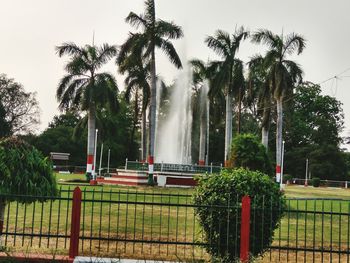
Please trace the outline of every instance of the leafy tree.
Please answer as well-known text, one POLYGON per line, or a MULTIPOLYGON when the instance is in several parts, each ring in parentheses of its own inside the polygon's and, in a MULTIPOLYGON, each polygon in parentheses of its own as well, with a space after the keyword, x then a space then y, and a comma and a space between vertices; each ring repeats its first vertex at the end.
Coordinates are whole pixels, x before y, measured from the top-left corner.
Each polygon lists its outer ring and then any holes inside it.
POLYGON ((81 118, 77 112, 73 111, 68 111, 62 114, 54 116, 52 121, 49 123, 48 127, 51 128, 55 128, 60 126, 71 127, 73 128, 76 127, 81 119, 81 118))
POLYGON ((36 98, 36 93, 26 92, 22 85, 9 78, 5 74, 0 74, 0 100, 1 108, 0 117, 5 126, 1 126, 1 132, 3 136, 11 135, 20 133, 24 133, 33 131, 39 122, 39 109, 38 102, 36 98))
POLYGON ((303 146, 315 144, 320 145, 324 144, 339 145, 342 140, 340 134, 343 128, 344 122, 344 116, 341 103, 333 97, 322 95, 320 86, 309 82, 305 82, 298 86, 295 92, 293 106, 290 116, 289 123, 286 123, 288 131, 285 136, 287 144, 294 142, 292 146, 303 146))
MULTIPOLYGON (((57 184, 53 174, 51 162, 47 158, 43 158, 42 154, 33 147, 21 140, 14 137, 10 137, 0 141, 0 232, 1 234, 4 220, 5 207, 7 202, 14 200, 25 203, 35 202, 36 200, 43 201, 45 200, 39 196, 55 196, 57 193, 57 184)), ((1 235, 0 237, 0 247, 1 245, 1 235)))
POLYGON ((297 52, 298 56, 303 50, 305 46, 305 39, 300 35, 293 33, 286 36, 275 34, 268 30, 259 30, 253 34, 252 39, 254 43, 263 43, 269 47, 264 59, 264 66, 268 72, 268 79, 270 88, 276 101, 277 109, 276 152, 276 178, 278 182, 280 180, 280 176, 282 140, 283 105, 286 98, 290 98, 293 92, 294 85, 302 80, 302 76, 303 72, 300 66, 296 62, 287 59, 287 56, 297 52))
POLYGON ((255 171, 255 170, 263 172, 263 173, 271 175, 272 171, 271 163, 267 154, 264 146, 261 144, 256 136, 251 134, 242 134, 238 135, 233 139, 231 149, 231 160, 233 167, 241 167, 249 169, 255 171))
POLYGON ((149 145, 148 149, 149 161, 149 184, 153 184, 153 163, 154 153, 155 133, 156 111, 156 73, 155 52, 155 48, 159 48, 167 55, 170 60, 177 68, 181 68, 182 66, 180 59, 173 45, 169 40, 181 38, 183 35, 182 28, 171 22, 167 22, 156 18, 154 0, 145 0, 145 13, 138 15, 133 12, 130 12, 125 21, 138 28, 141 27, 142 31, 138 33, 131 33, 125 43, 121 47, 117 62, 122 63, 127 58, 129 54, 134 52, 142 55, 142 56, 145 61, 149 61, 150 65, 151 82, 150 87, 150 105, 149 128, 149 145))
POLYGON ((321 94, 321 90, 320 86, 310 82, 306 82, 301 84, 296 88, 293 101, 288 120, 285 124, 286 130, 284 135, 286 151, 285 156, 285 170, 294 177, 305 178, 305 160, 309 159, 311 174, 324 179, 339 179, 343 180, 347 178, 346 171, 347 172, 345 154, 338 148, 342 140, 340 134, 343 128, 344 118, 341 103, 332 97, 321 94))
MULTIPOLYGON (((226 104, 225 149, 225 166, 227 166, 230 154, 230 145, 232 138, 232 97, 233 93, 240 94, 244 80, 242 82, 243 72, 242 62, 236 59, 236 54, 239 49, 241 41, 248 37, 248 32, 242 27, 234 33, 231 37, 228 33, 221 30, 217 31, 214 36, 208 36, 205 40, 209 48, 210 48, 224 60, 220 61, 215 61, 211 62, 212 67, 217 68, 216 73, 209 94, 215 94, 222 90, 226 97, 226 104)), ((239 95, 240 99, 241 95, 239 95)))
POLYGON ((205 247, 209 254, 214 258, 218 258, 220 262, 236 262, 239 260, 240 242, 240 229, 241 219, 240 209, 234 209, 241 206, 241 200, 244 195, 249 195, 252 199, 252 219, 250 222, 250 228, 253 233, 250 239, 250 254, 254 257, 261 255, 270 247, 273 239, 273 232, 278 226, 283 214, 286 204, 283 193, 279 191, 279 187, 266 175, 262 173, 239 168, 231 170, 227 169, 222 170, 219 176, 215 174, 202 176, 198 178, 198 185, 195 190, 194 197, 194 202, 197 206, 195 212, 204 231, 206 242, 211 245, 205 247))
POLYGON ((10 135, 11 131, 11 129, 10 125, 6 119, 6 111, 3 106, 1 102, 0 103, 0 128, 1 126, 0 133, 0 138, 6 137, 10 135))
POLYGON ((117 53, 116 47, 105 44, 99 47, 88 45, 80 47, 73 43, 65 43, 55 48, 60 57, 67 55, 71 57, 65 67, 67 74, 61 79, 57 89, 57 98, 59 102, 59 106, 61 110, 76 109, 87 112, 88 120, 87 160, 87 165, 86 172, 89 177, 92 172, 92 166, 94 157, 94 147, 96 123, 96 111, 97 107, 106 108, 116 113, 118 104, 117 98, 118 90, 117 84, 115 79, 111 74, 104 72, 98 73, 98 70, 117 53))
POLYGON ((334 180, 345 180, 349 179, 347 173, 347 168, 344 154, 339 150, 337 146, 333 145, 325 145, 325 144, 314 148, 314 150, 309 153, 310 162, 309 167, 312 177, 317 177, 323 180, 329 179, 334 180))
POLYGON ((42 152, 44 156, 49 156, 50 152, 59 152, 70 153, 70 158, 69 163, 76 166, 83 166, 86 160, 85 159, 86 157, 84 153, 86 150, 86 143, 87 134, 85 133, 77 138, 73 138, 74 131, 74 127, 67 126, 63 125, 48 128, 40 134, 30 139, 29 137, 29 142, 42 152))

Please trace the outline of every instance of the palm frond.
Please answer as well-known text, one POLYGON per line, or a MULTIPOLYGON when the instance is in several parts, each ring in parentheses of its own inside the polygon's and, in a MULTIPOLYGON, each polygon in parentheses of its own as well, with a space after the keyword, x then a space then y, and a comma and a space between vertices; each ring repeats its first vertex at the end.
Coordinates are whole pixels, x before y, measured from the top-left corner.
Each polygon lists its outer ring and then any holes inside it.
POLYGON ((85 60, 80 56, 75 56, 77 57, 73 57, 65 66, 65 70, 69 73, 73 75, 81 75, 85 73, 90 70, 91 70, 91 65, 87 64, 85 60))
POLYGON ((169 39, 178 39, 184 36, 181 26, 178 26, 172 22, 168 22, 163 20, 158 20, 156 23, 156 34, 160 37, 165 37, 169 39))
POLYGON ((133 33, 129 33, 129 35, 126 41, 120 46, 119 53, 116 60, 117 65, 121 65, 123 63, 130 53, 137 53, 141 54, 145 44, 144 38, 143 34, 138 33, 134 34, 133 33))
POLYGON ((85 56, 87 55, 83 48, 80 47, 75 44, 76 43, 70 42, 66 42, 59 46, 56 46, 55 49, 57 54, 61 57, 64 55, 79 56, 85 56))
POLYGON ((56 98, 60 101, 63 95, 65 90, 69 84, 75 77, 74 75, 68 74, 69 75, 65 75, 60 81, 58 87, 56 91, 56 98))
POLYGON ((101 47, 97 49, 96 68, 100 67, 112 58, 117 55, 117 50, 116 46, 113 45, 111 46, 106 43, 104 43, 101 47))
POLYGON ((161 49, 167 56, 170 60, 172 64, 173 64, 178 68, 182 68, 182 64, 180 58, 177 53, 172 43, 171 42, 160 38, 156 38, 156 45, 161 48, 161 49))
POLYGON ((125 19, 126 22, 137 29, 141 26, 145 28, 147 26, 147 22, 144 17, 143 15, 137 15, 136 13, 132 12, 130 12, 128 16, 125 19))
POLYGON ((304 74, 302 69, 300 65, 297 63, 293 61, 289 60, 284 60, 283 62, 286 68, 289 73, 290 76, 293 83, 301 83, 303 78, 303 74, 304 74))
POLYGON ((306 43, 305 44, 306 40, 300 35, 295 33, 290 33, 292 34, 287 35, 285 41, 283 53, 289 54, 290 55, 294 53, 296 51, 298 55, 302 52, 305 47, 306 43))
POLYGON ((205 40, 205 42, 209 48, 213 49, 214 52, 220 56, 222 56, 224 57, 229 55, 229 49, 231 45, 230 41, 230 37, 228 33, 220 30, 218 30, 215 34, 215 36, 208 36, 205 40))
POLYGON ((273 33, 269 30, 263 29, 261 29, 252 34, 251 38, 252 42, 260 44, 260 43, 265 44, 269 47, 273 49, 278 48, 279 44, 279 37, 273 33))

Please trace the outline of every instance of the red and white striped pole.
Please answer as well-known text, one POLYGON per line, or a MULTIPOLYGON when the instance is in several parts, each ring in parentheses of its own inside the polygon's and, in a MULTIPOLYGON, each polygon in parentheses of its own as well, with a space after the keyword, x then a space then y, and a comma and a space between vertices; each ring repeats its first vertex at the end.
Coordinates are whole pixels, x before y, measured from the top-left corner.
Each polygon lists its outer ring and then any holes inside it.
POLYGON ((154 158, 153 156, 149 156, 148 159, 148 185, 153 185, 154 183, 153 172, 154 174, 154 158))
POLYGON ((199 166, 204 166, 205 164, 205 160, 199 160, 198 163, 199 166))
POLYGON ((276 167, 276 182, 279 183, 280 183, 281 177, 281 166, 277 164, 276 167))
POLYGON ((97 185, 96 174, 95 167, 96 169, 96 157, 97 143, 98 129, 96 129, 95 134, 94 150, 94 154, 92 159, 93 161, 91 173, 92 173, 92 180, 90 180, 90 185, 97 185))

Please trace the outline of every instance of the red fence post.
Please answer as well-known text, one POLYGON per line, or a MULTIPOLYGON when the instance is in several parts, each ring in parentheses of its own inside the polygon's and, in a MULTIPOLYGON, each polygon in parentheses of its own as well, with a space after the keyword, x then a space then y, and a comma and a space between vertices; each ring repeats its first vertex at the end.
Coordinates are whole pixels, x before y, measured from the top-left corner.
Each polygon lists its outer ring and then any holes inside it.
POLYGON ((249 196, 243 196, 242 199, 241 223, 241 230, 240 251, 240 258, 241 262, 248 262, 249 258, 249 254, 250 230, 250 206, 251 200, 249 196))
POLYGON ((70 259, 74 259, 78 255, 79 243, 80 225, 81 209, 81 205, 82 193, 79 187, 74 188, 73 197, 72 211, 71 222, 71 229, 70 240, 69 257, 70 259))

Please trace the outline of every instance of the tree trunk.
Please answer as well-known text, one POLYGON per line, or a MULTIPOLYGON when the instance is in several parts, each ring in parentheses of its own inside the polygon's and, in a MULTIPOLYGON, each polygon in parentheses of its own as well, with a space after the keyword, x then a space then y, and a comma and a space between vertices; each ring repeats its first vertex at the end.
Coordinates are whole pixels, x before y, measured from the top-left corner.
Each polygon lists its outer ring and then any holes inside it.
POLYGON ((154 182, 153 178, 154 150, 155 138, 156 116, 156 74, 155 55, 154 48, 152 52, 151 63, 151 79, 150 102, 149 123, 149 139, 148 160, 149 168, 148 173, 149 171, 148 178, 148 184, 153 186, 154 182))
POLYGON ((242 102, 241 93, 241 88, 239 88, 238 101, 238 109, 237 124, 237 134, 240 134, 241 132, 241 106, 242 102))
POLYGON ((91 177, 92 173, 95 168, 93 167, 94 159, 95 136, 96 128, 96 119, 95 115, 96 115, 95 109, 95 105, 91 104, 89 108, 88 115, 88 132, 87 151, 87 164, 86 171, 87 175, 91 177))
POLYGON ((206 95, 204 98, 204 102, 202 102, 202 99, 203 97, 201 93, 201 99, 200 126, 200 139, 199 144, 200 142, 199 149, 199 160, 198 164, 202 166, 205 165, 205 152, 206 134, 206 109, 207 111, 206 102, 206 95))
POLYGON ((282 103, 283 99, 282 97, 277 99, 277 116, 276 135, 276 181, 279 182, 280 182, 281 170, 281 165, 282 159, 281 161, 282 154, 281 156, 282 148, 282 133, 283 113, 282 103))
POLYGON ((210 135, 209 131, 210 127, 209 129, 210 121, 209 123, 210 119, 210 107, 209 100, 207 97, 206 104, 207 110, 206 129, 206 145, 207 143, 206 152, 206 164, 208 167, 209 163, 209 133, 210 135))
POLYGON ((225 167, 226 167, 230 166, 229 162, 230 156, 232 136, 232 108, 231 95, 228 91, 226 97, 226 112, 225 131, 225 167))
POLYGON ((147 150, 146 151, 147 143, 146 125, 146 110, 144 110, 142 114, 141 133, 141 139, 142 149, 141 156, 142 162, 146 162, 147 150))
POLYGON ((138 89, 136 89, 134 107, 134 115, 133 124, 130 136, 129 149, 129 157, 132 155, 134 146, 133 143, 134 143, 134 139, 137 125, 139 121, 139 116, 138 99, 139 101, 138 94, 138 89))
POLYGON ((0 249, 3 245, 2 240, 2 236, 4 224, 4 220, 5 212, 6 202, 2 200, 0 202, 0 249))
POLYGON ((262 143, 265 147, 267 153, 268 150, 268 145, 269 131, 268 127, 262 127, 262 143))

